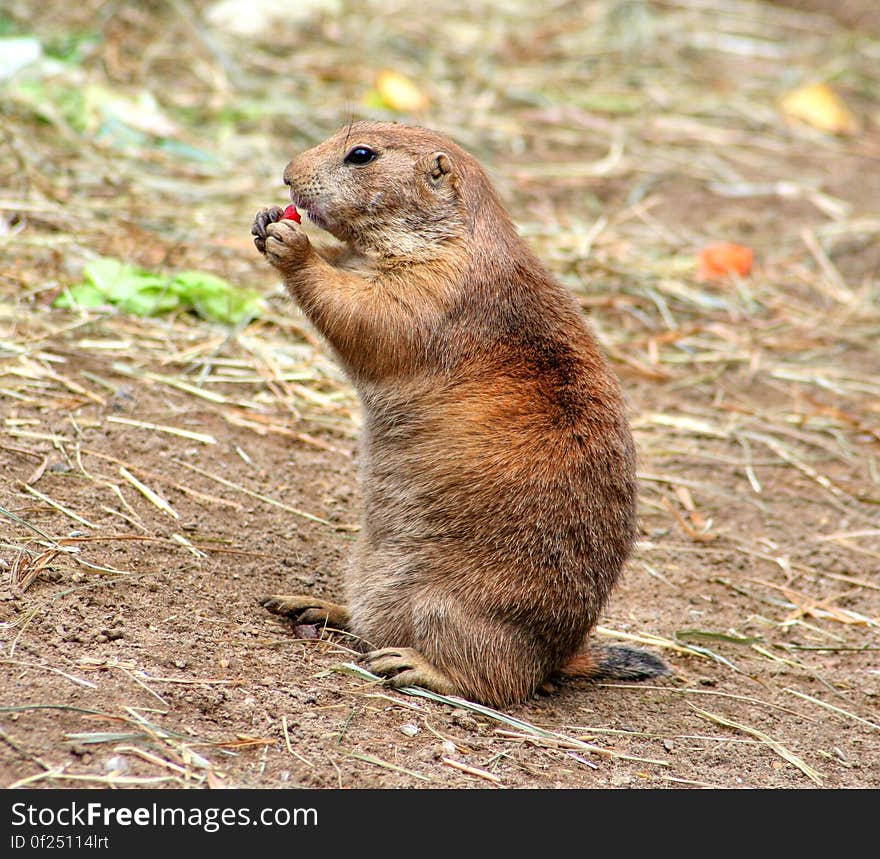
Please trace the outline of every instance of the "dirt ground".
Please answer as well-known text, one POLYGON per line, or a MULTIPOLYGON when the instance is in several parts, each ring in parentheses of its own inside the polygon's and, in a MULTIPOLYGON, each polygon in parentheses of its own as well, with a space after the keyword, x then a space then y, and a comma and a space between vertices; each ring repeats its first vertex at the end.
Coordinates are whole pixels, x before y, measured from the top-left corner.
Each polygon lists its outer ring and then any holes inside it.
POLYGON ((164 7, 12 3, 4 21, 46 43, 91 32, 75 61, 87 80, 134 94, 147 85, 176 124, 178 148, 114 143, 0 87, 4 125, 0 148, 0 572, 0 784, 51 787, 835 788, 880 786, 880 352, 880 29, 868 3, 832 20, 839 4, 633 1, 553 5, 488 4, 478 16, 464 3, 428 23, 406 2, 353 21, 343 4, 243 41, 210 22, 201 3, 187 21, 164 7), (517 721, 394 691, 342 668, 353 656, 345 635, 282 623, 257 605, 260 595, 303 591, 337 599, 359 515, 356 400, 328 354, 249 243, 250 218, 258 207, 283 200, 280 174, 289 156, 330 133, 352 115, 393 116, 445 130, 484 160, 534 250, 576 293, 626 389, 641 462, 641 539, 597 633, 602 640, 635 640, 665 656, 675 674, 652 684, 569 683, 506 712, 517 721), (107 309, 68 311, 50 306, 96 253, 159 270, 204 269, 264 293, 268 309, 245 328, 230 330, 187 314, 142 319, 107 309), (778 107, 783 93, 815 80, 830 82, 858 120, 853 134, 834 135, 786 118, 778 107), (696 272, 698 250, 722 238, 754 247, 757 265, 750 276, 706 282, 696 272), (383 67, 409 75, 429 98, 429 107, 409 113, 363 101, 383 67), (211 153, 214 161, 187 160, 183 144, 211 153))

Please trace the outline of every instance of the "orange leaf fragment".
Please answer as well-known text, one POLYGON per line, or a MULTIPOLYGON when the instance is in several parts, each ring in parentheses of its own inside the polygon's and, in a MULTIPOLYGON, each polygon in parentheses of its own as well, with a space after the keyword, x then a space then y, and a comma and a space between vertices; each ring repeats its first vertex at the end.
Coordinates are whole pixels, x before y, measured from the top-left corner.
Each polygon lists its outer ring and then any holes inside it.
POLYGON ((720 242, 705 247, 699 254, 699 262, 698 277, 702 280, 718 280, 733 275, 743 277, 749 275, 752 269, 754 260, 754 254, 752 248, 732 243, 720 242))
POLYGON ((786 116, 806 123, 825 132, 841 135, 852 135, 859 132, 859 120, 831 87, 823 83, 803 86, 788 93, 781 101, 780 106, 786 116))
POLYGON ((422 111, 428 107, 428 98, 412 80, 396 72, 389 70, 383 70, 376 79, 376 89, 384 104, 389 108, 397 112, 410 113, 422 111))

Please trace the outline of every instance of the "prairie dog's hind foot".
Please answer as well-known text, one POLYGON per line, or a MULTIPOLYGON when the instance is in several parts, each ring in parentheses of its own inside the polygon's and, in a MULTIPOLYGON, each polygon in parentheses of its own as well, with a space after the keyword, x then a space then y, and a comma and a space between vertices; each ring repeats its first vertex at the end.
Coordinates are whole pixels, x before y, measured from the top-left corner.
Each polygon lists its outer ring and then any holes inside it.
POLYGON ((443 695, 460 695, 461 693, 454 682, 415 649, 406 647, 400 648, 391 647, 368 652, 359 658, 358 662, 372 672, 385 678, 386 685, 396 688, 411 686, 419 686, 443 695))
POLYGON ((298 595, 292 596, 273 595, 260 598, 259 603, 269 611, 275 614, 289 618, 296 625, 314 624, 344 630, 348 628, 350 621, 349 611, 345 606, 319 599, 309 595, 298 595))

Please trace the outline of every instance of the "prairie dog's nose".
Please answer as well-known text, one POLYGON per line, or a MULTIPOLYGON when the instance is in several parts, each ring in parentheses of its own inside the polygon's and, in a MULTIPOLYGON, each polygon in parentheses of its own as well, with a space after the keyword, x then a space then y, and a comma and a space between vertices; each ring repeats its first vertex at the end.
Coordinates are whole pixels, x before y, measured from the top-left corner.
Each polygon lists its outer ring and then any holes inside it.
POLYGON ((285 168, 283 175, 283 180, 285 185, 291 186, 293 183, 293 177, 294 173, 293 168, 293 161, 290 161, 285 168))

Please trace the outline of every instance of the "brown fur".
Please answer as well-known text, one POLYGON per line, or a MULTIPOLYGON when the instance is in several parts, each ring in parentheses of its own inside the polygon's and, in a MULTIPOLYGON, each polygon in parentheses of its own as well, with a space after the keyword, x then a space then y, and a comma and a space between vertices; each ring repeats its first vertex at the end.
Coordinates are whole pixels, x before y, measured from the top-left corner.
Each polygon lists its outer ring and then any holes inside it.
POLYGON ((269 608, 296 616, 340 618, 372 648, 365 663, 397 684, 416 683, 498 706, 523 700, 574 659, 569 675, 588 675, 585 643, 630 551, 635 534, 635 454, 619 387, 571 296, 546 271, 521 240, 477 160, 449 140, 430 131, 387 123, 359 122, 292 160, 283 173, 295 204, 347 246, 341 251, 317 252, 299 225, 277 220, 278 208, 259 212, 253 229, 257 246, 282 275, 290 293, 333 348, 360 395, 365 417, 361 452, 364 522, 346 581, 348 610, 305 597, 268 599, 269 608), (380 153, 374 162, 357 167, 344 161, 345 155, 358 144, 380 153))

